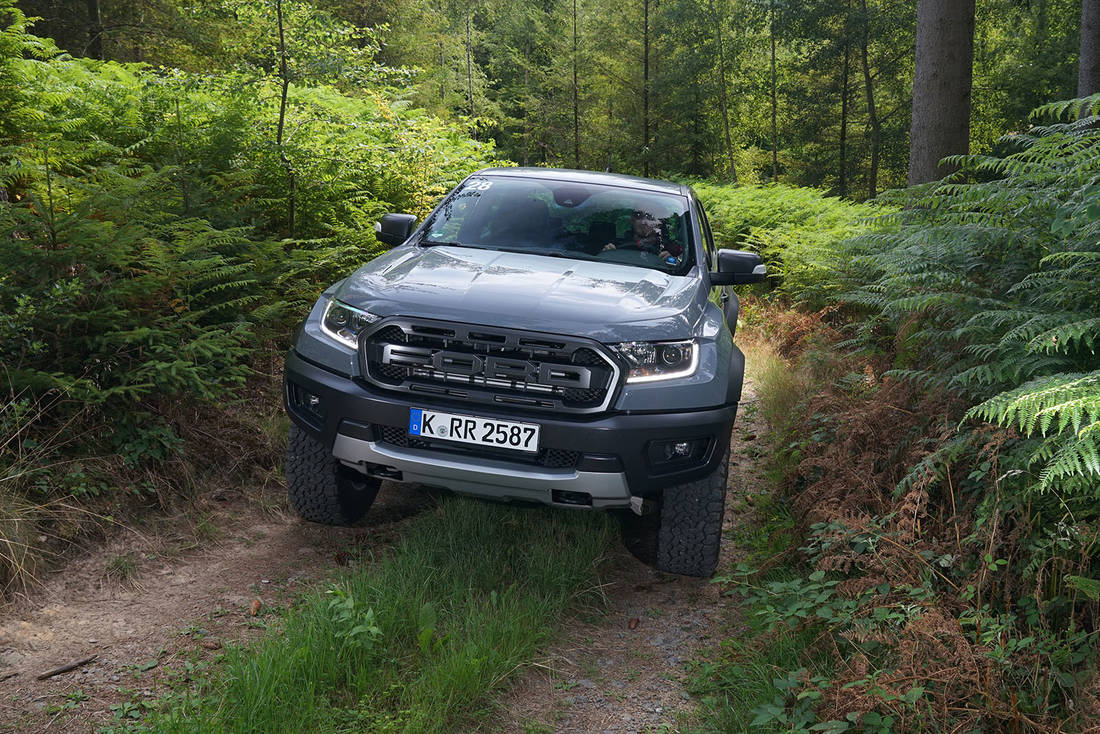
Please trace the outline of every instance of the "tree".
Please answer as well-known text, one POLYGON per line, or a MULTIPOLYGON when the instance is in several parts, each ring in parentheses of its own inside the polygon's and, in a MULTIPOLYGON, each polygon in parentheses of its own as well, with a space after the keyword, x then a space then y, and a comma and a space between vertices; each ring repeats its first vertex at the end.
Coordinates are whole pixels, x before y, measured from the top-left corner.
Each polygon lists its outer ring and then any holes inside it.
POLYGON ((1100 92, 1100 0, 1082 0, 1081 7, 1080 49, 1077 97, 1085 97, 1100 92))
POLYGON ((88 24, 88 54, 94 58, 102 60, 104 58, 103 41, 103 32, 104 32, 99 0, 87 0, 88 24))
POLYGON ((643 81, 642 86, 643 108, 643 174, 648 177, 650 173, 650 100, 649 96, 650 88, 650 0, 643 0, 643 81))
POLYGON ((908 181, 912 185, 935 180, 950 172, 952 167, 939 165, 944 156, 968 153, 973 63, 973 46, 975 15, 975 0, 919 0, 917 8, 917 23, 908 181))
POLYGON ((728 88, 725 57, 721 31, 722 20, 715 6, 714 0, 709 0, 709 5, 714 24, 718 55, 719 67, 719 98, 722 116, 724 138, 729 167, 729 179, 733 182, 737 182, 737 177, 733 146, 730 129, 727 95, 728 88))
POLYGON ((776 50, 776 24, 774 0, 769 0, 769 7, 770 66, 771 129, 771 177, 773 183, 778 181, 778 166, 777 162, 778 150, 777 117, 777 110, 778 106, 777 97, 776 50))
POLYGON ((871 141, 871 158, 868 179, 868 198, 874 198, 877 194, 877 186, 881 147, 881 123, 876 104, 874 90, 874 82, 871 70, 869 56, 869 34, 870 18, 866 0, 861 0, 861 8, 863 16, 862 31, 860 43, 860 54, 863 73, 866 102, 871 141))
POLYGON ((572 0, 572 51, 571 55, 572 77, 572 96, 574 159, 573 164, 575 168, 580 168, 579 118, 579 93, 578 70, 577 0, 572 0))

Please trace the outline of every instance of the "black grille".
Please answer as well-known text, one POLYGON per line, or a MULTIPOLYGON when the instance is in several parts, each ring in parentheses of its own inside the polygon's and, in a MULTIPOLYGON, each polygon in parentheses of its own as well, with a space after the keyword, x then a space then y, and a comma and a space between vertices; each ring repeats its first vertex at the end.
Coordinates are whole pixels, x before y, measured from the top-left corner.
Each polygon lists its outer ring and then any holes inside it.
POLYGON ((383 443, 403 448, 420 448, 436 450, 446 453, 470 456, 481 456, 525 463, 531 463, 548 468, 575 468, 580 458, 582 452, 553 448, 542 448, 534 455, 473 445, 464 445, 438 441, 431 441, 409 435, 404 428, 389 426, 378 426, 377 430, 383 443))
POLYGON ((391 318, 364 334, 360 345, 365 377, 379 387, 464 402, 480 403, 520 410, 542 410, 591 414, 607 409, 617 385, 618 368, 597 343, 585 339, 482 326, 469 326, 425 319, 391 318))

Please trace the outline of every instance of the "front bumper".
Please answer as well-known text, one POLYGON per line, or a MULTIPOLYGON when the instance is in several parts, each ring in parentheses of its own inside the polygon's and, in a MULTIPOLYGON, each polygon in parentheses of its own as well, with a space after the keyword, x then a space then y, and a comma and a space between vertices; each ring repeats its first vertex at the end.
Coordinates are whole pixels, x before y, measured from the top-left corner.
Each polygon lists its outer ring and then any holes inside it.
POLYGON ((512 409, 506 413, 483 406, 444 400, 427 394, 422 397, 387 393, 364 382, 331 372, 291 352, 287 359, 284 397, 289 415, 302 428, 310 432, 343 463, 371 475, 444 487, 459 492, 506 499, 608 508, 629 506, 631 496, 656 498, 663 488, 699 479, 714 471, 725 452, 736 413, 736 404, 683 412, 610 413, 597 416, 567 416, 512 409), (570 466, 539 466, 524 458, 439 442, 428 447, 401 445, 385 440, 407 430, 410 408, 437 409, 508 420, 535 422, 540 425, 540 445, 576 459, 570 466), (701 441, 707 447, 687 465, 681 463, 668 470, 651 462, 651 443, 664 440, 701 441))

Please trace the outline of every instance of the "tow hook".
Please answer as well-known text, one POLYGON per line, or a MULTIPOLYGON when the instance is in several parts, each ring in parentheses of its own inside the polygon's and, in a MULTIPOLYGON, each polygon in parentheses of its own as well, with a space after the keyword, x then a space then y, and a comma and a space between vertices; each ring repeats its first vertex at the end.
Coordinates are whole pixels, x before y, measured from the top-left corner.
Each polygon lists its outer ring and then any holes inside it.
POLYGON ((630 496, 630 508, 636 515, 641 516, 651 514, 654 509, 654 504, 652 500, 637 496, 630 496))

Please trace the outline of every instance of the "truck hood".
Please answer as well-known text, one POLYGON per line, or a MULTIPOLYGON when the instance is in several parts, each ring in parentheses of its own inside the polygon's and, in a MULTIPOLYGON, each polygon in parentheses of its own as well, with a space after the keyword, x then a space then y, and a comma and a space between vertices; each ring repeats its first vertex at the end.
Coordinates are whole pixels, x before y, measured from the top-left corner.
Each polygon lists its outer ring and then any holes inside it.
POLYGON ((480 249, 440 246, 425 248, 403 245, 373 260, 348 277, 337 289, 335 298, 381 316, 401 315, 585 336, 608 342, 691 337, 708 301, 697 268, 682 276, 673 276, 651 269, 618 264, 480 249))

